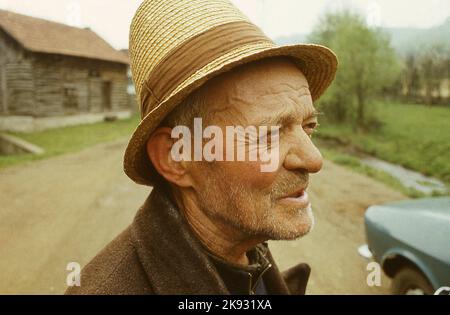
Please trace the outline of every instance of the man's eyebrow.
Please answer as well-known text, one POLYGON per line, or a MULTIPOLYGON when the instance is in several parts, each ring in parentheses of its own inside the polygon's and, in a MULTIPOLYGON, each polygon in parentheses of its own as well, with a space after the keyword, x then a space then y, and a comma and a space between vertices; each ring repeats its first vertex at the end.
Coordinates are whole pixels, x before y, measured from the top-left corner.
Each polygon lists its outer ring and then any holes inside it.
MULTIPOLYGON (((290 113, 282 112, 272 116, 267 116, 263 118, 259 121, 259 125, 269 125, 284 126, 294 122, 300 121, 300 113, 290 113)), ((303 120, 303 121, 316 118, 322 115, 323 115, 323 113, 315 109, 308 115, 303 120)))

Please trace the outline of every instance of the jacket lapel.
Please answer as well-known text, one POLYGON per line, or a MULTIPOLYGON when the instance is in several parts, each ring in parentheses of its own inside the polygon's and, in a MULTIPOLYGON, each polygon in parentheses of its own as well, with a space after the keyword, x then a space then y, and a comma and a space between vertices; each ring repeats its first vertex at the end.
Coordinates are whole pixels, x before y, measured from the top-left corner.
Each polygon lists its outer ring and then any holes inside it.
POLYGON ((287 295, 291 294, 288 287, 283 278, 269 250, 267 250, 266 255, 272 266, 263 276, 265 286, 266 286, 268 294, 273 295, 287 295))

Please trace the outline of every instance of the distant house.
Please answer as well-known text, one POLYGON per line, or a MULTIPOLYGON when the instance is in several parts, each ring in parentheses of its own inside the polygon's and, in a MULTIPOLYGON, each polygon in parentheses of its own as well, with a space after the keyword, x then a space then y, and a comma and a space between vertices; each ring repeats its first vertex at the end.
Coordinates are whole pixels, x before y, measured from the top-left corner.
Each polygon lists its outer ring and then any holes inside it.
POLYGON ((6 11, 0 10, 0 116, 19 116, 23 115, 35 117, 62 116, 70 114, 99 113, 128 109, 129 103, 127 94, 128 82, 127 72, 129 61, 128 56, 120 51, 116 50, 90 29, 83 29, 18 14, 6 11))

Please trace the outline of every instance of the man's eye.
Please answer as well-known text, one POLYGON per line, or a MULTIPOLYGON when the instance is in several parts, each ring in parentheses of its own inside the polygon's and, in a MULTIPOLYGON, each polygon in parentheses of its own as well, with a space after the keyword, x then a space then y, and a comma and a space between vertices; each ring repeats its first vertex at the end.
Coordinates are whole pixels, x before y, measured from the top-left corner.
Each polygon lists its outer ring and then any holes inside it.
POLYGON ((308 124, 303 127, 305 131, 308 135, 312 136, 312 135, 316 130, 316 129, 319 125, 318 123, 314 122, 308 124))
POLYGON ((304 129, 309 129, 313 130, 317 128, 318 127, 318 123, 312 122, 314 123, 310 123, 304 126, 304 129))

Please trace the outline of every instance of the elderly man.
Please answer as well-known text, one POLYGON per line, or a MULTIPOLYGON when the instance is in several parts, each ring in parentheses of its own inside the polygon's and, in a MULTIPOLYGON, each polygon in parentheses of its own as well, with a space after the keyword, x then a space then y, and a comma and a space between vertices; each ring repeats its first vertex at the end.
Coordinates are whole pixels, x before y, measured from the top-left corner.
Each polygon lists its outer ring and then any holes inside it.
POLYGON ((137 183, 155 187, 130 226, 114 240, 83 269, 80 286, 68 289, 69 294, 304 294, 309 274, 309 265, 300 264, 281 274, 270 253, 266 240, 292 240, 307 234, 315 224, 307 192, 309 174, 321 170, 322 158, 311 139, 317 125, 317 113, 312 102, 323 93, 333 80, 337 65, 336 56, 327 48, 315 45, 276 46, 228 1, 151 0, 143 2, 132 23, 130 40, 131 64, 142 113, 142 120, 132 137, 125 153, 124 169, 127 175, 137 183), (191 145, 192 134, 175 137, 174 130, 180 126, 197 132, 199 117, 203 126, 214 127, 216 137, 226 134, 228 139, 220 139, 206 150, 206 140, 213 138, 213 133, 204 131, 200 144, 191 145), (269 136, 248 132, 236 132, 230 141, 227 129, 238 126, 245 128, 265 126, 275 134, 269 136), (269 152, 276 163, 273 169, 262 171, 262 165, 267 164, 260 153, 257 159, 248 159, 252 151, 269 152), (246 159, 239 159, 234 155, 242 147, 246 159), (205 151, 213 154, 215 159, 205 158, 205 151), (183 145, 173 149, 181 137, 183 145))

